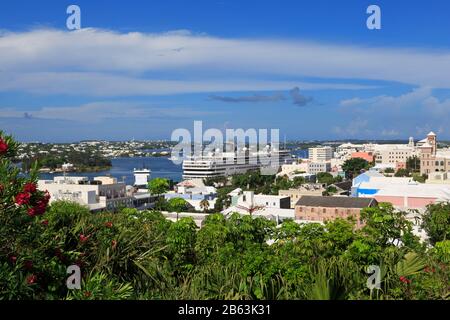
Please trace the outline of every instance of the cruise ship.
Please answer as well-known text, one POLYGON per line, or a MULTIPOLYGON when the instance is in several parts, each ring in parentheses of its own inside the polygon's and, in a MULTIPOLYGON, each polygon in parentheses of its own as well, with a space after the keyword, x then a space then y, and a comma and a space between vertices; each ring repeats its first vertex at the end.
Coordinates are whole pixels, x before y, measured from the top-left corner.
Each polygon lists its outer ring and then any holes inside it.
POLYGON ((275 169, 274 175, 281 165, 290 162, 291 158, 289 150, 280 150, 267 146, 261 151, 254 151, 244 148, 239 151, 231 152, 221 152, 217 150, 201 156, 193 156, 183 160, 182 169, 183 167, 183 179, 206 178, 224 176, 228 176, 236 174, 241 174, 251 170, 257 170, 267 168, 275 169), (274 168, 273 163, 276 167, 274 168))

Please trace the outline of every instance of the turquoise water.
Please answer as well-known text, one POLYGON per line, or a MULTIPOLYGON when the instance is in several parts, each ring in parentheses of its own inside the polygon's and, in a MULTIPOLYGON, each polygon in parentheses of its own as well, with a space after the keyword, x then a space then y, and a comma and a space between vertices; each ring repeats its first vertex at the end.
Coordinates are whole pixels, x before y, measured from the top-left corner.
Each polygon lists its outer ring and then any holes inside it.
MULTIPOLYGON (((134 168, 140 168, 145 167, 151 169, 151 178, 159 177, 173 180, 174 181, 182 181, 182 169, 181 165, 176 165, 166 157, 137 157, 135 158, 118 158, 112 159, 112 168, 109 170, 97 172, 71 173, 67 173, 68 176, 85 176, 91 178, 104 175, 109 175, 118 179, 118 181, 124 181, 130 185, 134 184, 134 179, 133 172, 134 168)), ((52 177, 64 175, 61 173, 52 174, 48 173, 43 173, 39 175, 41 179, 54 179, 52 177)))

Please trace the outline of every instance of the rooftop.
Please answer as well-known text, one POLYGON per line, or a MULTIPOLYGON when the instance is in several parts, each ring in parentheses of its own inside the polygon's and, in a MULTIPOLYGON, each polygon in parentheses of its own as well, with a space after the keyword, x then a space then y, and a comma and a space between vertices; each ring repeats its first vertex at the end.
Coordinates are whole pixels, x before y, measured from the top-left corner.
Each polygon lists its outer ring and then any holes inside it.
POLYGON ((329 196, 302 196, 295 205, 298 206, 323 207, 351 208, 363 208, 372 206, 377 204, 376 200, 372 198, 364 198, 329 196))

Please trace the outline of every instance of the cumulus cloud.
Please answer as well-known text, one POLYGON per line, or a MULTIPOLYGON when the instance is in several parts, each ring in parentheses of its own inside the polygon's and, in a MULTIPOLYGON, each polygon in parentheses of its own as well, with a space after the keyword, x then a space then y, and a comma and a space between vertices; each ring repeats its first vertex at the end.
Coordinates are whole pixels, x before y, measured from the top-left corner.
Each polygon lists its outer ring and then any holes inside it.
MULTIPOLYGON (((419 87, 407 92, 396 96, 387 95, 383 95, 366 98, 357 97, 340 101, 340 111, 349 117, 356 117, 365 119, 369 119, 368 127, 374 132, 381 134, 384 137, 400 137, 405 138, 404 134, 422 136, 431 131, 446 133, 450 119, 450 99, 440 99, 433 94, 433 89, 429 87, 419 87), (395 121, 395 126, 384 127, 395 121)), ((339 133, 345 133, 344 127, 340 129, 339 133)))
POLYGON ((437 116, 448 116, 450 113, 450 99, 439 100, 438 98, 433 95, 433 91, 431 87, 418 87, 406 93, 396 96, 383 95, 364 99, 357 97, 354 98, 341 100, 339 104, 343 107, 349 107, 352 111, 356 110, 355 107, 359 109, 359 111, 377 112, 381 113, 386 112, 390 113, 398 111, 402 112, 406 112, 413 107, 420 107, 424 111, 437 116))
MULTIPOLYGON (((121 95, 154 93, 162 89, 162 93, 231 91, 242 84, 243 90, 277 90, 297 86, 307 90, 306 85, 318 88, 333 88, 354 89, 371 87, 352 83, 332 83, 324 84, 310 83, 300 84, 285 80, 294 76, 342 79, 349 81, 353 79, 365 79, 395 81, 421 86, 450 88, 450 74, 441 70, 450 70, 450 51, 427 51, 411 48, 386 49, 291 40, 253 39, 235 39, 193 34, 185 30, 158 34, 136 32, 122 33, 106 30, 88 28, 72 32, 50 29, 41 29, 24 32, 4 32, 0 34, 0 90, 22 90, 28 92, 46 93, 57 82, 63 93, 80 90, 84 94, 102 95, 113 94, 121 85, 125 88, 118 91, 121 95), (187 76, 202 74, 203 81, 195 81, 187 76), (276 76, 277 81, 267 81, 267 76, 276 76), (236 79, 247 79, 239 82, 233 85, 236 79), (163 73, 164 79, 156 76, 163 73)), ((48 93, 60 92, 55 88, 48 93)))

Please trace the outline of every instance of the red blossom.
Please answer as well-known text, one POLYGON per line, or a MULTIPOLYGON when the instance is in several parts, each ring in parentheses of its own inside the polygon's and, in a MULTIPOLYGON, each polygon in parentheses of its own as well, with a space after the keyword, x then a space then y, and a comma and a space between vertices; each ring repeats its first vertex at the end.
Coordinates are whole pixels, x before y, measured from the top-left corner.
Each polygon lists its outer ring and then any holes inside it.
POLYGON ((80 234, 79 239, 81 243, 82 243, 86 242, 89 238, 89 236, 85 236, 84 234, 80 234))
POLYGON ((49 222, 47 221, 49 220, 43 220, 41 223, 46 226, 47 226, 49 222))
POLYGON ((35 193, 37 189, 37 187, 35 183, 29 182, 31 183, 26 183, 23 188, 23 191, 29 193, 35 193))
POLYGON ((117 245, 117 241, 116 240, 112 240, 111 245, 112 243, 112 248, 115 249, 117 245))
POLYGON ((31 196, 30 193, 24 192, 17 194, 15 198, 15 201, 19 206, 24 205, 28 205, 30 201, 31 196))
POLYGON ((33 274, 29 276, 28 275, 26 282, 27 280, 27 284, 31 285, 37 282, 37 276, 33 274))
POLYGON ((28 216, 32 217, 36 216, 37 213, 36 212, 35 208, 28 208, 27 211, 28 216))
POLYGON ((7 143, 1 138, 0 139, 0 155, 6 154, 8 150, 9 147, 7 143))
POLYGON ((84 294, 84 296, 88 298, 89 297, 91 296, 91 292, 89 291, 85 291, 84 294))
POLYGON ((10 259, 11 263, 15 264, 17 260, 17 257, 15 256, 11 256, 10 259))
POLYGON ((406 284, 412 283, 411 282, 411 280, 410 280, 403 276, 402 276, 398 279, 400 279, 400 281, 406 284))
POLYGON ((105 225, 106 227, 111 228, 113 226, 112 222, 106 222, 105 225))

